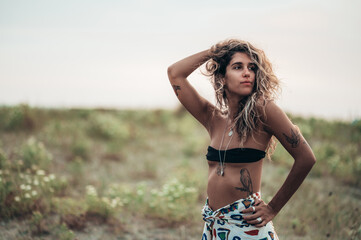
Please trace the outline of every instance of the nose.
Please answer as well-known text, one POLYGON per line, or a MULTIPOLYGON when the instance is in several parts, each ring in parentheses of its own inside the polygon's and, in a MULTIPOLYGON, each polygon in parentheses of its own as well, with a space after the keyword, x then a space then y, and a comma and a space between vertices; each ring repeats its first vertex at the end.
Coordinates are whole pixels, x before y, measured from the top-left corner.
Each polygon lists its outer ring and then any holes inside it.
POLYGON ((247 68, 245 68, 243 72, 243 77, 249 77, 250 75, 250 70, 247 68))

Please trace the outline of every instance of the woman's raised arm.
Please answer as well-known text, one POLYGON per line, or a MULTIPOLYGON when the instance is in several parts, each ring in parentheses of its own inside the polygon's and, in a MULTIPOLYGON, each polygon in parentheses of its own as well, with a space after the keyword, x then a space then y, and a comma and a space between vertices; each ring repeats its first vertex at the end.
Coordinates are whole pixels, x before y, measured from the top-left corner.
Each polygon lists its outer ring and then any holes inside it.
POLYGON ((191 85, 188 81, 187 78, 190 74, 209 59, 209 50, 205 50, 185 58, 171 65, 168 69, 168 77, 176 95, 185 108, 203 125, 209 130, 208 120, 212 113, 214 107, 211 103, 201 96, 198 93, 191 85))

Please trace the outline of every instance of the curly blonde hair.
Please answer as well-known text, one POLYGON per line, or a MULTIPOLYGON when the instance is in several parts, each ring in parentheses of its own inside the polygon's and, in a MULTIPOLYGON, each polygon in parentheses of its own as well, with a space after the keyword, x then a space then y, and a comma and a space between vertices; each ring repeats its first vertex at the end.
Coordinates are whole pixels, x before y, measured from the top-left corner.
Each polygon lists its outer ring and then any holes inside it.
MULTIPOLYGON (((265 111, 266 103, 275 99, 280 91, 280 83, 278 79, 275 75, 272 69, 272 65, 262 50, 255 47, 251 44, 249 42, 236 39, 229 39, 215 44, 210 50, 210 58, 205 65, 206 71, 205 75, 210 77, 213 86, 215 90, 216 100, 217 105, 222 112, 222 113, 227 114, 228 110, 228 101, 226 92, 222 81, 226 73, 226 68, 235 53, 240 52, 245 53, 249 56, 256 66, 255 78, 255 82, 253 90, 251 94, 243 99, 239 102, 237 114, 234 116, 235 127, 240 137, 240 145, 242 146, 250 135, 254 138, 252 133, 261 131, 258 126, 262 123, 261 116, 261 110, 266 116, 265 111)), ((270 159, 277 144, 273 136, 267 147, 267 157, 270 159)))

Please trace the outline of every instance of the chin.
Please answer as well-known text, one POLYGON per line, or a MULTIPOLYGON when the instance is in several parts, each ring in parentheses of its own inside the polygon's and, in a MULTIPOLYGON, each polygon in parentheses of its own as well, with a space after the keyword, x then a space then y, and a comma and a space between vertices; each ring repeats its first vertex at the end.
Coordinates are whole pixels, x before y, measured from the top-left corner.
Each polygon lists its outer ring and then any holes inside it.
POLYGON ((251 91, 249 92, 243 92, 239 93, 240 96, 245 97, 249 96, 254 92, 251 91))

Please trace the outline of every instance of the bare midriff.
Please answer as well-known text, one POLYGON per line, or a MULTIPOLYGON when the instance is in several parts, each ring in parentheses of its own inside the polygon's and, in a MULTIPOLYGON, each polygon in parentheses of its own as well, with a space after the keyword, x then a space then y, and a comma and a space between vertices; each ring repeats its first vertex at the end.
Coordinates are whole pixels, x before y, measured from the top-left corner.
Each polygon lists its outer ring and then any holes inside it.
POLYGON ((217 168, 220 163, 213 161, 208 161, 209 169, 207 192, 208 196, 208 202, 210 207, 214 210, 218 209, 236 201, 243 198, 247 198, 251 194, 260 191, 261 183, 261 179, 262 167, 263 159, 257 162, 247 163, 227 163, 224 171, 224 175, 222 176, 217 175, 217 168))

